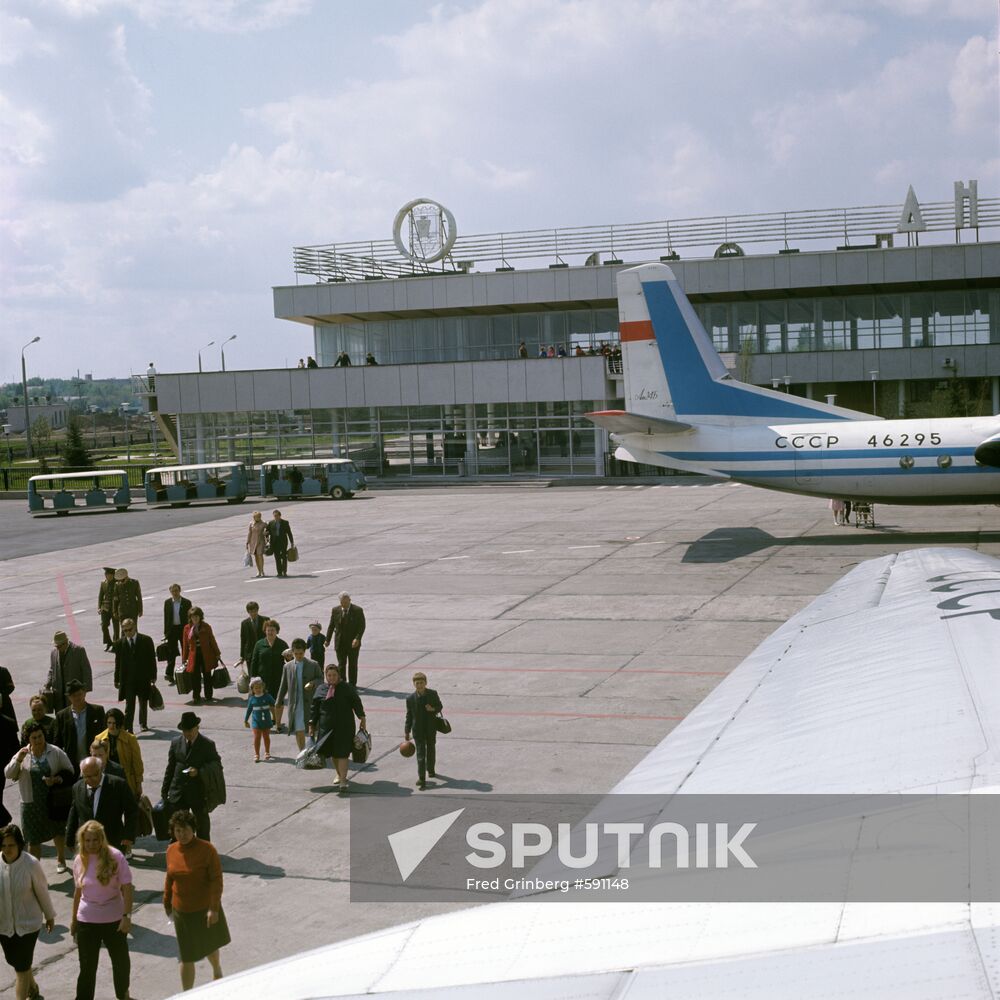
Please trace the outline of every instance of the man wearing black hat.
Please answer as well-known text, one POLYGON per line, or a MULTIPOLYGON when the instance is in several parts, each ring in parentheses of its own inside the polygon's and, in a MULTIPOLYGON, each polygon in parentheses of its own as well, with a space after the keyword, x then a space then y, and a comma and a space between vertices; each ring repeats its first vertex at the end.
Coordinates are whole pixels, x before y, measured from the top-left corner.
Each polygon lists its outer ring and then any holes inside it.
POLYGON ((104 579, 99 588, 98 609, 101 618, 102 634, 105 650, 110 652, 113 648, 113 643, 118 641, 119 635, 119 621, 113 618, 112 613, 113 598, 115 585, 115 567, 103 567, 104 579), (114 630, 113 639, 108 627, 113 624, 114 630))
POLYGON ((193 711, 185 711, 178 725, 181 734, 172 740, 160 796, 168 806, 168 813, 185 808, 194 814, 199 838, 209 841, 211 827, 209 813, 215 806, 225 801, 221 759, 214 743, 199 733, 200 719, 193 711))

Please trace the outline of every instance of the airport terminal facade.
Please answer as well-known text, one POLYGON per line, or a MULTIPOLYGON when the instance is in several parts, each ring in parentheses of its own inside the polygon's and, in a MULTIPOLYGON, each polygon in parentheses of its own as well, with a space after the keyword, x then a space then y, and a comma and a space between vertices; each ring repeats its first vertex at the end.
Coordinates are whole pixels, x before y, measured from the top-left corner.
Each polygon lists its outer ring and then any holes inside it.
POLYGON ((1000 413, 1000 243, 983 238, 983 230, 1000 229, 1000 199, 960 198, 957 184, 955 201, 915 207, 886 206, 884 211, 844 209, 840 248, 813 250, 789 245, 789 233, 817 231, 815 222, 784 218, 784 245, 745 250, 755 231, 769 236, 772 216, 705 221, 697 232, 649 223, 610 231, 611 251, 583 254, 576 246, 607 245, 606 229, 470 237, 438 265, 423 264, 402 245, 372 244, 295 249, 298 284, 274 288, 274 316, 306 325, 313 334, 289 353, 316 357, 317 368, 157 375, 155 406, 172 421, 183 461, 250 460, 318 454, 350 455, 372 475, 400 477, 457 476, 600 476, 621 471, 609 456, 606 434, 584 418, 587 411, 623 406, 623 379, 613 349, 618 340, 615 277, 619 269, 649 260, 667 260, 730 368, 744 380, 890 417, 1000 413), (737 231, 742 240, 722 239, 713 256, 680 256, 677 248, 737 231))

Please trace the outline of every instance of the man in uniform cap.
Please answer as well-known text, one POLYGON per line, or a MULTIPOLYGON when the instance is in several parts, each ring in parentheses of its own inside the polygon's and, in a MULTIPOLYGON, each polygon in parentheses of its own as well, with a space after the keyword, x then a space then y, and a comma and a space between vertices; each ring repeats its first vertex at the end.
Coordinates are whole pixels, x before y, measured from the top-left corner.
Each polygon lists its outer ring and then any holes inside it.
POLYGON ((114 577, 115 581, 112 604, 112 616, 115 623, 116 636, 120 627, 120 623, 125 619, 131 619, 137 623, 143 612, 141 588, 138 581, 129 577, 128 571, 122 567, 115 571, 114 577))
POLYGON ((54 645, 50 655, 50 669, 45 686, 53 692, 53 711, 59 711, 67 706, 66 687, 71 681, 80 681, 85 691, 92 691, 92 670, 85 648, 70 642, 66 632, 60 630, 54 633, 53 641, 54 645))
POLYGON ((104 579, 99 587, 98 610, 101 618, 102 636, 106 652, 113 649, 113 643, 119 639, 119 621, 112 618, 112 610, 116 571, 114 567, 103 567, 104 579), (113 639, 108 627, 114 622, 114 632, 113 639))

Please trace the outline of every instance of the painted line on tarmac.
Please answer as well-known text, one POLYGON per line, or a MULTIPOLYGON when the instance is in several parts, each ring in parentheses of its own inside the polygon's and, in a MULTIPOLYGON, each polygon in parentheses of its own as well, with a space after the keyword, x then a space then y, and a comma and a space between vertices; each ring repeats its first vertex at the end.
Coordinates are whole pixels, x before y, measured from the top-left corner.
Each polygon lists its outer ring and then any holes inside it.
POLYGON ((586 544, 584 545, 579 545, 567 546, 567 549, 586 549, 599 548, 603 546, 599 544, 586 544))
MULTIPOLYGON (((667 716, 632 714, 565 712, 488 711, 472 710, 449 710, 449 716, 473 716, 557 718, 574 719, 597 719, 637 721, 662 721, 679 722, 684 720, 685 716, 667 716)), ((399 715, 401 710, 397 707, 381 707, 366 710, 367 714, 386 714, 399 715)))
POLYGON ((316 574, 321 574, 333 572, 343 571, 349 569, 349 567, 336 567, 320 570, 314 570, 313 572, 316 574))
POLYGON ((78 626, 75 619, 64 577, 59 573, 56 578, 58 591, 65 610, 65 616, 70 633, 70 637, 75 644, 82 645, 80 633, 78 626))
POLYGON ((3 627, 0 630, 10 630, 26 626, 35 624, 35 621, 28 621, 20 623, 3 627))
POLYGON ((190 588, 185 592, 191 593, 208 590, 209 589, 216 589, 216 585, 209 585, 205 586, 196 588, 190 588))
POLYGON ((671 544, 667 541, 646 541, 642 542, 629 543, 634 546, 643 546, 654 545, 671 544))
POLYGON ((396 561, 394 562, 389 562, 377 564, 373 564, 374 568, 388 567, 401 565, 405 565, 407 561, 396 561))
MULTIPOLYGON (((80 609, 73 609, 73 614, 80 614, 86 611, 85 607, 80 609)), ((67 617, 66 613, 61 613, 58 617, 67 617)))
POLYGON ((532 548, 533 549, 509 550, 505 550, 500 553, 502 554, 517 554, 528 553, 536 550, 532 548))
POLYGON ((460 556, 438 557, 437 561, 447 561, 462 560, 470 558, 468 555, 462 555, 460 556))

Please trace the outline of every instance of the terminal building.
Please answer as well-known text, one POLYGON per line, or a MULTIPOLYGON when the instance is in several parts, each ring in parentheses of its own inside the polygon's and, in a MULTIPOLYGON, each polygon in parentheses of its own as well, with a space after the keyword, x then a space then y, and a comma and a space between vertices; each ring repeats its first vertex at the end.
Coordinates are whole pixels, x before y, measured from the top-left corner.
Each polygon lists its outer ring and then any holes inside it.
POLYGON ((316 367, 203 373, 161 373, 140 388, 184 462, 328 455, 351 457, 370 475, 396 477, 571 477, 631 473, 610 456, 607 435, 584 418, 590 410, 622 407, 615 275, 621 268, 658 259, 669 263, 729 368, 744 381, 891 417, 1000 414, 1000 242, 986 238, 1000 229, 1000 198, 979 198, 975 182, 957 183, 950 201, 919 203, 912 191, 897 205, 457 237, 452 215, 436 202, 412 201, 397 216, 393 240, 294 248, 295 284, 273 288, 274 315, 306 327, 299 340, 289 326, 290 353, 315 359, 316 367))

